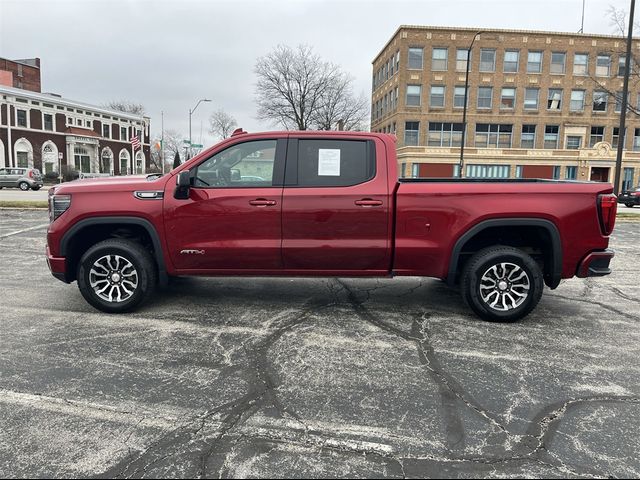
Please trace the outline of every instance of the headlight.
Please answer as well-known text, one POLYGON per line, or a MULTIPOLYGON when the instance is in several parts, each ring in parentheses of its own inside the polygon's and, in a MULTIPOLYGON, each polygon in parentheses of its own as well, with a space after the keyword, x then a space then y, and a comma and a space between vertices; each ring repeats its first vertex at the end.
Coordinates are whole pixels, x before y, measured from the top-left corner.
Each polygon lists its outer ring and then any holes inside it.
POLYGON ((70 207, 71 201, 71 195, 58 195, 54 194, 49 196, 49 214, 50 222, 54 221, 59 217, 70 207))

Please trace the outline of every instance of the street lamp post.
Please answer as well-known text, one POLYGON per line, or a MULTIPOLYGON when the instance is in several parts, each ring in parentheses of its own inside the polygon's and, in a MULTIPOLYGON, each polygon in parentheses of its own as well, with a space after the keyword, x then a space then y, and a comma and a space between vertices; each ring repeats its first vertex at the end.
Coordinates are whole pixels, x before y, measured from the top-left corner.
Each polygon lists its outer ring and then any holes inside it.
POLYGON ((463 178, 464 156, 464 149, 465 145, 467 124, 466 119, 468 95, 469 74, 471 58, 471 51, 476 38, 484 31, 477 31, 474 35, 470 45, 467 49, 466 69, 465 80, 465 86, 463 110, 463 117, 462 121, 463 125, 460 153, 458 178, 463 178))
POLYGON ((614 194, 618 196, 620 189, 620 180, 622 165, 623 150, 626 139, 626 115, 628 99, 628 87, 631 65, 631 55, 633 35, 634 12, 635 8, 635 0, 631 0, 630 8, 627 43, 626 48, 625 71, 623 86, 619 131, 619 137, 616 160, 614 184, 614 194))
POLYGON ((213 101, 209 99, 204 98, 206 99, 201 99, 199 100, 194 108, 189 110, 189 156, 191 156, 192 132, 191 121, 191 119, 192 115, 195 111, 201 102, 209 102, 213 101))

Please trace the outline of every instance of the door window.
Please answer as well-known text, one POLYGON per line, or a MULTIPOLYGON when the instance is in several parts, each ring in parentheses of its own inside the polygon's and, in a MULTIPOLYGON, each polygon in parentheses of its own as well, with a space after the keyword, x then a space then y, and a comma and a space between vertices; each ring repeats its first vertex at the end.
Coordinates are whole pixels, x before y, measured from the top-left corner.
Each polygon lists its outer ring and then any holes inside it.
MULTIPOLYGON (((367 141, 337 140, 305 140, 298 141, 297 186, 322 187, 337 187, 357 185, 372 179, 375 175, 375 148, 373 142, 367 141)), ((292 176, 289 171, 288 176, 292 176)))
POLYGON ((207 188, 272 187, 277 140, 261 140, 236 144, 216 154, 203 162, 196 167, 193 182, 195 187, 207 188))

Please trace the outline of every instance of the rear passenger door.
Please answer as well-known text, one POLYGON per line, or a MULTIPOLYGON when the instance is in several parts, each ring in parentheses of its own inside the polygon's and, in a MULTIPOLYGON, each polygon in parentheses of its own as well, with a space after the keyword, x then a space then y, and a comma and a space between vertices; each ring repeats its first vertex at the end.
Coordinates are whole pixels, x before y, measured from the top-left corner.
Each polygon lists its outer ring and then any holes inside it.
POLYGON ((334 139, 324 139, 313 136, 290 137, 287 153, 285 180, 282 204, 282 252, 284 269, 294 272, 315 271, 333 274, 375 275, 387 271, 390 265, 389 224, 389 197, 386 166, 382 144, 362 137, 342 135, 334 139))

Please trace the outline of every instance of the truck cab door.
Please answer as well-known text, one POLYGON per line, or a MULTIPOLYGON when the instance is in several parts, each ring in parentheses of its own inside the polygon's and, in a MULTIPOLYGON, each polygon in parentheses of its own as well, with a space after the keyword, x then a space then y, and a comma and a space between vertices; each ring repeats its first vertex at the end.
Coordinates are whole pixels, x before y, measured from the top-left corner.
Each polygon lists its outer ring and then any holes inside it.
POLYGON ((382 142, 357 136, 340 135, 333 138, 323 138, 316 135, 300 135, 289 139, 282 211, 283 225, 282 251, 284 267, 288 272, 301 274, 312 271, 329 275, 380 275, 389 271, 391 246, 390 197, 387 175, 385 151, 382 142))
POLYGON ((164 197, 164 216, 167 242, 170 256, 175 268, 184 273, 260 273, 279 272, 282 267, 281 250, 281 212, 286 139, 271 139, 267 138, 236 143, 215 153, 190 169, 191 184, 188 199, 174 199, 175 182, 168 182, 164 197))

